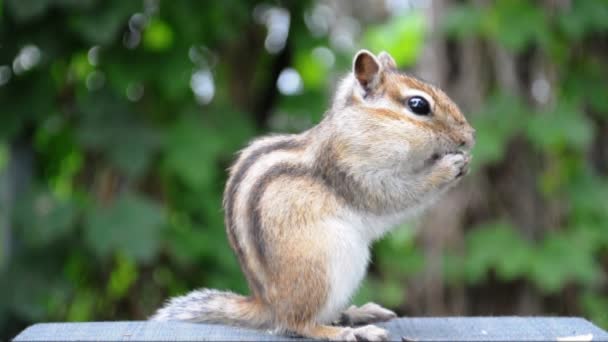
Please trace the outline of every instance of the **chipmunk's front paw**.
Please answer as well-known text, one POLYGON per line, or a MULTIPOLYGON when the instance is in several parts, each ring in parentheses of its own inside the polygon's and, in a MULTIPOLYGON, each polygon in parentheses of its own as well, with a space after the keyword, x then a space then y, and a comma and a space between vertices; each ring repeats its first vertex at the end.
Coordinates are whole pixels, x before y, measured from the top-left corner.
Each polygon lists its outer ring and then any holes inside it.
POLYGON ((354 328, 344 328, 344 332, 338 337, 338 340, 345 341, 387 341, 389 336, 386 330, 373 325, 367 325, 362 327, 354 328))
POLYGON ((458 152, 448 153, 444 155, 438 160, 437 165, 440 171, 440 175, 444 182, 448 183, 461 178, 468 173, 470 160, 471 159, 470 154, 466 153, 458 152))

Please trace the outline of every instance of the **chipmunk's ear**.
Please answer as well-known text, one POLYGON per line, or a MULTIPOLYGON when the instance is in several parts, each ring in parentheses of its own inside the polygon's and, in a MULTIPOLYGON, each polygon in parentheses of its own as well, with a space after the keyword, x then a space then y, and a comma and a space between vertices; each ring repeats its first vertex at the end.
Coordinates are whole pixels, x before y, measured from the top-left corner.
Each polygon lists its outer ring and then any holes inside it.
POLYGON ((397 69, 397 67, 396 63, 394 59, 388 52, 384 51, 383 51, 378 55, 378 59, 383 67, 386 69, 397 69))
POLYGON ((367 50, 360 50, 355 56, 353 60, 353 74, 361 86, 367 91, 371 90, 376 87, 379 82, 382 66, 380 62, 372 53, 367 50))

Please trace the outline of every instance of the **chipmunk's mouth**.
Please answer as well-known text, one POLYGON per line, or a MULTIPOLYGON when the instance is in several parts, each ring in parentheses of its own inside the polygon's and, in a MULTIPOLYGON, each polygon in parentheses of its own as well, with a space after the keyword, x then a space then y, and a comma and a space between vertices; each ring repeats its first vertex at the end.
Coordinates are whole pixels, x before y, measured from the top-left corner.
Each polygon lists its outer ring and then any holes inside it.
POLYGON ((444 156, 450 154, 464 154, 467 152, 460 150, 446 150, 448 151, 437 152, 433 153, 430 157, 428 161, 432 163, 433 163, 439 160, 444 156))
POLYGON ((453 150, 437 151, 431 154, 424 162, 421 167, 416 169, 415 172, 420 172, 434 166, 438 162, 446 155, 459 154, 463 155, 470 158, 471 156, 470 152, 466 150, 455 149, 453 150))

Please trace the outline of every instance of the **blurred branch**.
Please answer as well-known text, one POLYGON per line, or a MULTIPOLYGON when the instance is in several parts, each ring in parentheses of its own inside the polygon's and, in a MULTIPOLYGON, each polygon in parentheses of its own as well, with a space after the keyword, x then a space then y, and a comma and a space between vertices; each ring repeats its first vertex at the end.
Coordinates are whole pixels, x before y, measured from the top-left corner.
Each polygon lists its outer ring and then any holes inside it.
POLYGON ((291 64, 292 56, 292 50, 289 38, 288 37, 285 47, 277 56, 274 60, 265 84, 260 90, 258 94, 254 100, 256 101, 253 108, 253 115, 258 129, 262 130, 267 129, 268 121, 278 97, 278 92, 276 83, 281 71, 291 64))
POLYGON ((8 163, 4 173, 0 175, 0 233, 2 246, 0 258, 0 270, 3 270, 9 263, 13 246, 13 238, 12 215, 17 200, 20 195, 26 192, 30 185, 33 173, 34 155, 32 144, 34 130, 31 128, 27 128, 24 133, 17 137, 10 143, 8 163))

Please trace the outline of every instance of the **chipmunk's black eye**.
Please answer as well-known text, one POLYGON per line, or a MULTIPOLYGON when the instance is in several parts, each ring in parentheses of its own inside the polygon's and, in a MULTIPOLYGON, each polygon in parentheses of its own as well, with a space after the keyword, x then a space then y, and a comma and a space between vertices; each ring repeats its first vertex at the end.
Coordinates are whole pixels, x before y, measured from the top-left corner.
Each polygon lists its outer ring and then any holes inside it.
POLYGON ((412 96, 414 97, 410 97, 407 101, 407 104, 411 111, 416 114, 419 115, 429 115, 430 113, 430 106, 427 100, 420 96, 412 96))

